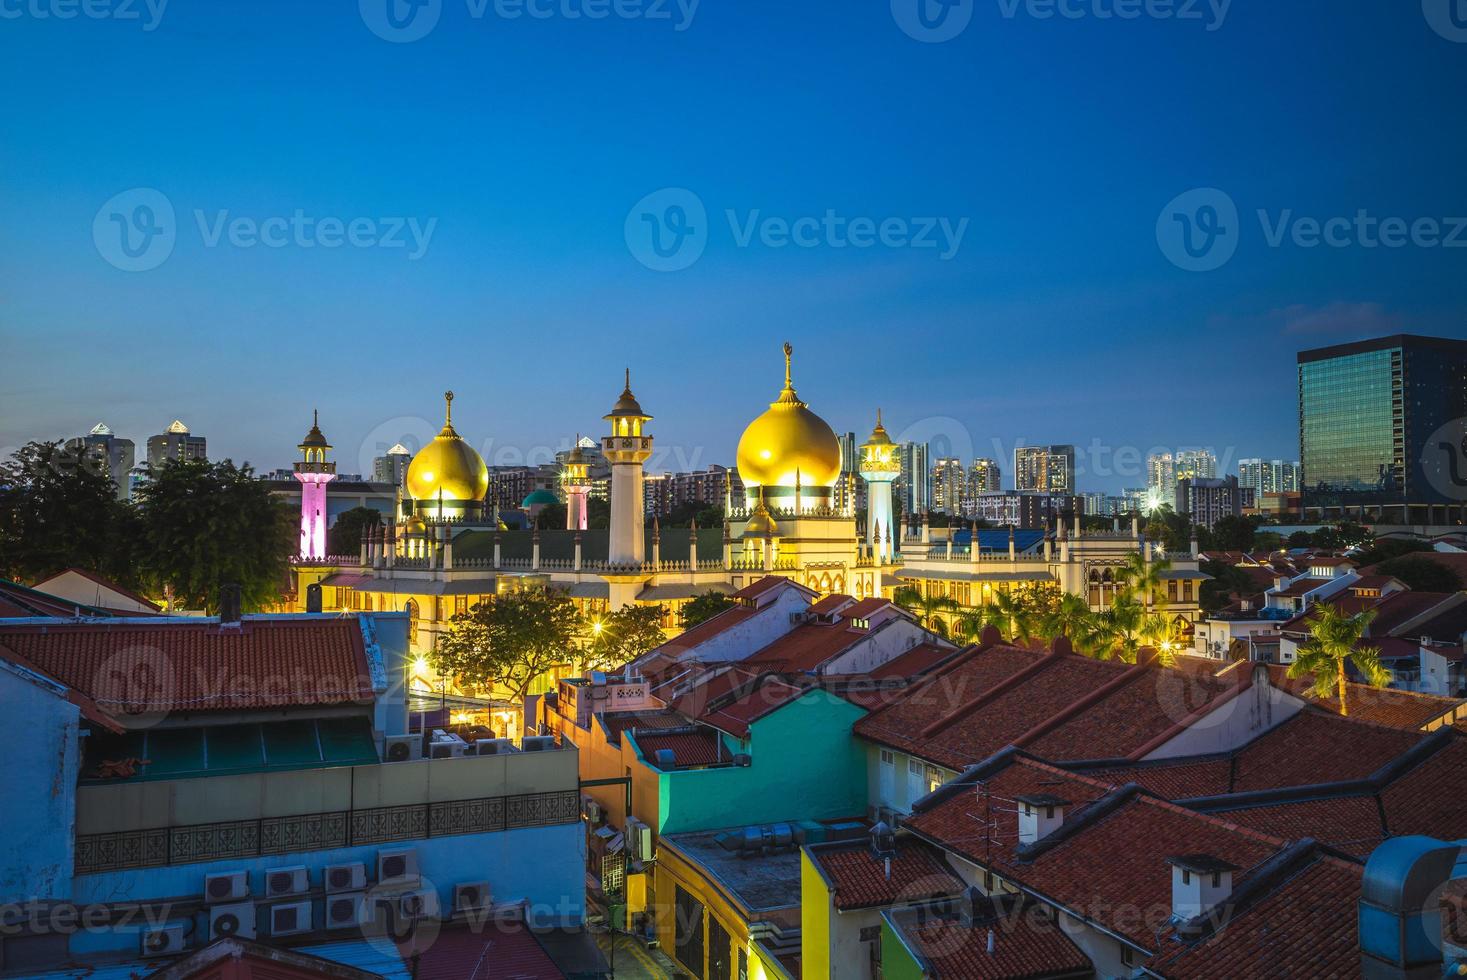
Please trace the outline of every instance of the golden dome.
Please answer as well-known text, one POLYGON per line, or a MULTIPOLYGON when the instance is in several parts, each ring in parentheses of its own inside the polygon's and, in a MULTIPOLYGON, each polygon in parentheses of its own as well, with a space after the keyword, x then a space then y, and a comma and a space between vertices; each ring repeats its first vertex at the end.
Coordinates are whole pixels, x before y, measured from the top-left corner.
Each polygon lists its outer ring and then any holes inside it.
POLYGON ((737 467, 745 486, 770 486, 793 487, 798 483, 804 487, 831 487, 839 480, 841 469, 841 454, 839 441, 830 426, 798 399, 791 381, 791 345, 785 343, 786 371, 785 386, 777 400, 745 429, 737 447, 737 467))
POLYGON ((759 500, 743 531, 744 537, 778 537, 780 532, 777 524, 768 510, 764 501, 761 486, 759 500))
POLYGON ((878 446, 883 447, 892 446, 893 443, 882 423, 880 409, 878 409, 876 425, 871 435, 862 446, 878 446))
POLYGON ((415 501, 435 501, 439 499, 446 501, 482 501, 488 493, 489 477, 486 465, 478 453, 464 441, 451 426, 452 391, 445 394, 447 405, 445 425, 436 438, 413 457, 407 472, 407 489, 415 501))

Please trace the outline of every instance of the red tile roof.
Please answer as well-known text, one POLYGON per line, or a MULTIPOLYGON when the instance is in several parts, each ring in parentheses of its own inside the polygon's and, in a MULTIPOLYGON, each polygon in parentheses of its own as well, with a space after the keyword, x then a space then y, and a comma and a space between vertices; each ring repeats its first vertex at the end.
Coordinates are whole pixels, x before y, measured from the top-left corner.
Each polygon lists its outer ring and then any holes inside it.
MULTIPOLYGON (((989 647, 974 647, 932 672, 889 706, 858 721, 853 728, 858 735, 885 745, 920 755, 927 749, 927 741, 920 736, 921 729, 934 719, 949 713, 958 706, 971 703, 980 696, 1021 671, 1032 667, 1045 657, 1043 653, 1002 644, 989 647)), ((962 764, 977 760, 978 756, 967 756, 962 764)))
POLYGON ((1120 797, 1106 810, 1087 814, 1106 790, 1103 785, 1028 759, 1020 758, 979 782, 988 792, 987 804, 972 787, 961 786, 910 818, 905 826, 938 844, 1023 885, 1053 902, 1093 920, 1143 949, 1155 950, 1157 932, 1164 928, 1172 913, 1172 873, 1166 855, 1203 853, 1241 868, 1234 883, 1246 882, 1252 871, 1283 847, 1285 842, 1142 794, 1120 797), (1072 830, 1037 852, 1018 849, 1016 797, 1038 793, 1055 795, 1072 802, 1063 819, 1072 830), (984 819, 994 829, 985 832, 984 819))
POLYGON ((1467 808, 1462 803, 1467 797, 1467 736, 1455 735, 1449 745, 1394 781, 1381 792, 1381 801, 1386 813, 1387 830, 1393 835, 1422 834, 1450 840, 1467 839, 1467 808))
POLYGON ((781 706, 797 699, 809 691, 811 687, 793 684, 776 677, 767 677, 748 687, 732 700, 715 702, 696 716, 701 721, 741 739, 748 737, 751 724, 781 706))
POLYGON ((1180 952, 1167 951, 1147 963, 1147 969, 1163 977, 1184 980, 1195 978, 1353 977, 1360 974, 1357 922, 1362 872, 1360 865, 1320 855, 1230 919, 1225 926, 1200 942, 1183 947, 1180 952))
POLYGON ((808 855, 832 890, 835 907, 842 911, 883 907, 960 894, 964 889, 964 883, 947 865, 937 850, 925 843, 909 837, 899 839, 888 877, 884 862, 874 856, 868 842, 862 841, 832 845, 815 845, 807 848, 808 855))
POLYGON ((793 673, 815 670, 832 658, 871 635, 870 631, 855 629, 846 614, 842 614, 834 624, 810 623, 797 626, 770 644, 757 651, 745 660, 753 669, 775 670, 793 673))
POLYGON ((125 731, 124 727, 89 696, 69 686, 35 664, 0 643, 0 659, 18 667, 23 672, 28 672, 66 688, 64 698, 77 706, 83 717, 93 724, 105 729, 119 733, 125 731))
POLYGON ((906 947, 931 965, 931 975, 949 980, 1013 980, 1017 978, 1093 977, 1095 969, 1089 959, 1050 918, 1040 915, 1033 904, 1024 905, 1011 896, 1000 905, 982 897, 972 917, 957 914, 931 915, 919 919, 915 914, 893 914, 890 918, 906 947), (990 933, 994 941, 992 954, 987 950, 990 933))
POLYGON ((816 602, 810 607, 810 611, 819 614, 825 614, 836 611, 843 606, 855 603, 854 597, 838 593, 834 593, 823 598, 816 602))
POLYGON ((954 657, 959 653, 955 647, 941 647, 927 642, 916 646, 906 652, 869 672, 868 676, 873 679, 907 678, 912 679, 928 672, 950 658, 954 657))
POLYGON ((649 657, 673 657, 677 654, 690 649, 755 616, 759 610, 751 606, 740 605, 728 608, 672 638, 650 653, 649 657))
POLYGON ((520 923, 490 921, 481 928, 444 929, 421 955, 416 972, 417 980, 463 980, 472 976, 476 980, 563 980, 564 974, 554 963, 532 931, 520 923))
POLYGON ((0 643, 66 684, 94 698, 109 714, 183 710, 202 711, 371 702, 374 694, 360 626, 356 618, 246 617, 239 626, 224 626, 213 620, 143 619, 56 623, 44 626, 0 624, 0 643))
POLYGON ((660 711, 608 712, 598 715, 612 741, 618 741, 624 732, 631 729, 664 729, 685 727, 689 722, 675 711, 667 710, 660 711))
MULTIPOLYGON (((1376 688, 1361 684, 1349 683, 1347 687, 1347 706, 1350 719, 1410 731, 1418 731, 1445 719, 1448 724, 1454 712, 1461 713, 1463 700, 1386 688, 1376 688)), ((1312 681, 1307 677, 1292 679, 1287 676, 1287 667, 1272 664, 1268 668, 1271 684, 1329 713, 1338 714, 1338 698, 1319 699, 1312 694, 1312 681)))
POLYGON ((1380 808, 1372 795, 1355 795, 1325 799, 1296 801, 1270 806, 1253 806, 1213 812, 1227 820, 1285 839, 1297 839, 1308 836, 1340 851, 1364 859, 1387 837, 1381 822, 1380 808))
POLYGON ((648 733, 639 733, 634 736, 637 745, 642 750, 643 758, 656 766, 658 750, 669 750, 673 752, 675 765, 679 768, 709 765, 730 761, 730 753, 721 750, 721 741, 718 734, 708 729, 701 729, 695 732, 682 732, 666 734, 648 733))

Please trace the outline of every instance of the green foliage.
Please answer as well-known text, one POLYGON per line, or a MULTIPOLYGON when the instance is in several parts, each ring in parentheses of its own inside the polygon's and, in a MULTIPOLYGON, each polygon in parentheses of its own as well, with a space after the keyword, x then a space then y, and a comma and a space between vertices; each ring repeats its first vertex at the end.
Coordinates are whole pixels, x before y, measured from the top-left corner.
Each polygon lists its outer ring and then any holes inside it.
POLYGON ((958 605, 950 598, 939 596, 930 596, 911 586, 902 586, 894 591, 893 602, 914 615, 922 626, 943 637, 948 637, 949 627, 944 614, 951 614, 957 611, 958 605))
POLYGON ((1406 554, 1380 563, 1376 568, 1377 573, 1393 576, 1415 591, 1438 592, 1455 592, 1463 589, 1463 583, 1455 570, 1422 555, 1406 554))
POLYGON ((1375 610, 1367 610, 1355 616, 1346 616, 1329 603, 1318 603, 1312 618, 1310 639, 1300 648, 1295 663, 1289 667, 1288 676, 1292 678, 1307 677, 1312 678, 1314 695, 1322 700, 1337 696, 1341 715, 1348 715, 1346 663, 1350 662, 1372 687, 1383 687, 1389 682, 1389 674, 1379 662, 1379 648, 1363 645, 1362 641, 1375 614, 1375 610))
POLYGON ((1372 546, 1374 539, 1373 532, 1361 525, 1351 522, 1344 522, 1334 526, 1321 528, 1311 535, 1310 543, 1313 547, 1331 549, 1372 546))
POLYGON ((383 523, 382 515, 376 509, 365 507, 356 507, 343 512, 338 516, 328 532, 328 553, 337 556, 351 556, 359 554, 364 530, 381 527, 383 523))
POLYGON ((1250 552, 1255 546, 1258 523, 1257 519, 1235 515, 1227 515, 1218 520, 1211 529, 1211 547, 1218 550, 1250 552))
POLYGON ((58 442, 31 442, 0 465, 0 576, 29 583, 73 566, 102 575, 127 587, 141 585, 131 550, 137 524, 130 506, 116 499, 116 487, 105 472, 100 472, 85 456, 69 451, 58 442))
POLYGON ((1361 567, 1379 564, 1406 555, 1433 551, 1431 545, 1421 540, 1388 538, 1374 541, 1367 549, 1351 558, 1361 567))
POLYGON ((536 679, 554 667, 577 660, 576 641, 584 625, 573 602, 560 591, 534 588, 491 596, 467 613, 454 615, 449 630, 440 636, 430 660, 438 672, 472 686, 489 687, 497 684, 508 688, 515 700, 522 698, 536 679))
POLYGON ((631 606, 623 607, 592 624, 589 633, 590 639, 585 651, 585 666, 589 669, 604 669, 625 664, 640 657, 663 643, 667 638, 661 626, 663 610, 660 606, 631 606))
POLYGON ((685 602, 680 611, 680 621, 683 629, 689 629, 709 619, 734 605, 734 601, 727 595, 712 589, 685 602))
POLYGON ((667 528, 687 528, 695 520, 700 528, 720 528, 725 517, 722 506, 708 506, 691 500, 680 505, 659 520, 661 526, 667 528))
POLYGON ((610 507, 609 500, 592 496, 587 499, 587 529, 608 529, 610 525, 610 507))
POLYGON ((1288 548, 1307 548, 1313 546, 1313 536, 1310 532, 1304 531, 1296 531, 1289 535, 1287 543, 1288 548))
POLYGON ((536 514, 534 520, 534 526, 542 530, 552 530, 565 529, 568 517, 567 504, 560 502, 550 504, 545 504, 536 514))
POLYGON ((232 461, 168 460, 137 493, 139 526, 137 560, 145 582, 157 591, 170 587, 175 600, 190 608, 217 611, 220 586, 239 584, 245 611, 257 610, 277 603, 288 574, 288 560, 298 547, 298 522, 290 508, 276 499, 246 464, 237 468, 232 461))
POLYGON ((1253 579, 1239 567, 1223 561, 1205 561, 1200 564, 1201 571, 1213 577, 1210 581, 1203 581, 1200 588, 1199 604, 1204 612, 1213 613, 1227 605, 1237 596, 1243 596, 1258 591, 1253 579))

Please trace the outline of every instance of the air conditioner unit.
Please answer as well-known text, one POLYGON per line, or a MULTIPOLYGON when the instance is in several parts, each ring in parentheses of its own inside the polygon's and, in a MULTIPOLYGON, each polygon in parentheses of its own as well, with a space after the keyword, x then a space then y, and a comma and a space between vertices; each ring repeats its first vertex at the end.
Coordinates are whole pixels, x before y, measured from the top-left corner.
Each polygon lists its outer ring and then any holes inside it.
POLYGON ((650 826, 634 817, 627 820, 626 832, 627 848, 630 856, 635 860, 645 863, 654 860, 652 841, 652 834, 650 826))
POLYGON ((462 743, 446 742, 433 742, 430 746, 430 758, 435 759, 445 759, 459 757, 462 753, 463 748, 462 743))
POLYGON ((310 932, 312 928, 312 902, 308 900, 269 906, 270 933, 271 937, 282 937, 310 932))
POLYGON ((505 738, 497 738, 493 739, 480 739, 475 741, 475 748, 478 755, 486 755, 507 754, 517 751, 512 739, 505 738))
POLYGON ((230 904, 213 906, 209 911, 210 919, 209 942, 224 938, 254 939, 256 935, 256 910, 253 902, 246 901, 230 904))
POLYGON ((351 863, 327 866, 323 875, 323 883, 327 894, 332 893, 363 890, 366 886, 366 866, 360 862, 351 863))
POLYGON ((484 881, 458 883, 454 888, 453 901, 453 911, 457 913, 487 909, 492 904, 492 898, 489 883, 484 881))
POLYGON ((521 741, 521 750, 525 752, 553 750, 556 748, 556 741, 554 736, 524 736, 521 741))
POLYGON ((266 870, 265 874, 266 896, 272 898, 304 894, 310 890, 309 870, 303 866, 292 866, 266 870))
POLYGON ((177 954, 185 949, 185 925, 178 924, 145 931, 141 934, 140 951, 142 957, 147 958, 177 954))
POLYGON ((418 760, 422 758, 422 737, 418 735, 407 735, 387 736, 384 741, 384 747, 383 758, 384 762, 402 762, 418 760))
POLYGON ((377 879, 379 884, 390 884, 415 885, 419 875, 417 858, 415 850, 407 848, 403 849, 379 851, 377 861, 377 879))
POLYGON ((434 888, 420 888, 398 895, 398 908, 401 915, 405 920, 413 920, 437 917, 439 912, 438 894, 434 888))
POLYGON ((247 871, 231 871, 216 874, 206 875, 204 881, 204 903, 211 904, 229 902, 237 902, 247 897, 249 893, 247 871))
POLYGON ((355 928, 362 923, 362 909, 365 893, 361 892, 342 892, 328 895, 324 903, 325 919, 324 926, 329 929, 355 928))
POLYGON ((594 825, 599 824, 603 821, 605 815, 600 803, 593 797, 586 795, 581 796, 582 812, 587 821, 594 825))

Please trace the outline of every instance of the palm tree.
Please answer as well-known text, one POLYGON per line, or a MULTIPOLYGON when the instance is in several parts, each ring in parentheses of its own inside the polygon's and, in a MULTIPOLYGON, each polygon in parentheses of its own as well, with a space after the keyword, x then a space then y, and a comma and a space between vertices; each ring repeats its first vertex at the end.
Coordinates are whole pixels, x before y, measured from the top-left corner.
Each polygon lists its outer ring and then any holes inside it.
POLYGON ((996 591, 992 605, 994 614, 1011 641, 1030 637, 1034 632, 1036 612, 1028 596, 1011 590, 996 591))
POLYGON ((926 594, 916 587, 904 586, 894 591, 893 599, 895 603, 913 614, 918 620, 919 624, 943 637, 947 637, 950 632, 947 622, 943 617, 944 612, 950 614, 957 610, 958 604, 948 597, 926 594))
POLYGON ((1360 645, 1375 614, 1375 610, 1367 610, 1354 616, 1347 616, 1329 603, 1317 604, 1311 627, 1311 637, 1299 650, 1298 657, 1288 670, 1289 678, 1312 677, 1312 694, 1321 699, 1338 696, 1341 716, 1348 716, 1346 664, 1349 660, 1372 687, 1383 687, 1389 682, 1389 674, 1379 661, 1379 648, 1360 645))
POLYGON ((1040 616, 1040 627, 1043 634, 1053 637, 1062 636, 1067 637, 1076 651, 1084 652, 1089 650, 1096 639, 1096 617, 1085 598, 1071 594, 1064 594, 1040 616))
POLYGON ((1149 562, 1140 551, 1128 554, 1120 569, 1120 579, 1143 598, 1145 607, 1149 610, 1153 606, 1156 595, 1164 592, 1165 573, 1171 569, 1171 562, 1163 557, 1153 557, 1149 562))

